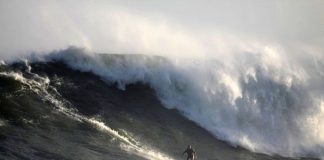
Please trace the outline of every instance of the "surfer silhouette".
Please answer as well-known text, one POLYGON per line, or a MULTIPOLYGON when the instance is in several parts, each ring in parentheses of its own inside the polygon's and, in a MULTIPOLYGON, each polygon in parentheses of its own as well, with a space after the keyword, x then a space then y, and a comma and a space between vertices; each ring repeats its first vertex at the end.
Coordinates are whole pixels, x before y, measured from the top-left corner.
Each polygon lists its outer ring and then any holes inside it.
POLYGON ((183 154, 187 153, 187 160, 194 160, 195 158, 195 152, 192 147, 191 145, 188 145, 187 149, 184 151, 182 155, 185 155, 183 154))

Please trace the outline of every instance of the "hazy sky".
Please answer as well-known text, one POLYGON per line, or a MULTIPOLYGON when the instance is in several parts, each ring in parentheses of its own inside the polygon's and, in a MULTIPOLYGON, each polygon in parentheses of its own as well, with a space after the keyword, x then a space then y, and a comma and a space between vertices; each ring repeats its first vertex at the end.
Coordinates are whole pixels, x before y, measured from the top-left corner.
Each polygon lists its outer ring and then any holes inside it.
POLYGON ((244 46, 259 43, 263 44, 270 43, 275 43, 285 46, 302 44, 319 52, 323 51, 324 41, 324 0, 220 0, 206 1, 180 0, 176 1, 166 0, 144 0, 140 1, 128 0, 69 0, 65 1, 35 0, 0 0, 0 51, 3 58, 13 54, 22 53, 47 51, 64 48, 71 45, 86 47, 99 52, 123 52, 169 54, 194 54, 220 52, 234 46, 244 46))

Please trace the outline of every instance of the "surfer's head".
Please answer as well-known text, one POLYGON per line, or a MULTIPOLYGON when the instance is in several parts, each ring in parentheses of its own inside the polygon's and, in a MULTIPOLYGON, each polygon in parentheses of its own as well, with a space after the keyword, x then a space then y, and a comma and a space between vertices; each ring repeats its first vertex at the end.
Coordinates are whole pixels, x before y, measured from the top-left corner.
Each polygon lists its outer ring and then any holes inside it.
POLYGON ((187 145, 189 146, 187 148, 191 149, 192 148, 191 145, 187 145))

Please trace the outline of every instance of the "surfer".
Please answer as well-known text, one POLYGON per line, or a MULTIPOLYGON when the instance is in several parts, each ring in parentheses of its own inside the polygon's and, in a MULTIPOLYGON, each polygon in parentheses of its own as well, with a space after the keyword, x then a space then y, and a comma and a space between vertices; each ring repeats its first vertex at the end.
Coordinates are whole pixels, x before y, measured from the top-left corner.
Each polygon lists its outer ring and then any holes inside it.
POLYGON ((195 158, 195 152, 192 147, 191 145, 188 145, 187 149, 184 151, 182 155, 185 155, 183 154, 187 153, 187 160, 194 160, 195 158))

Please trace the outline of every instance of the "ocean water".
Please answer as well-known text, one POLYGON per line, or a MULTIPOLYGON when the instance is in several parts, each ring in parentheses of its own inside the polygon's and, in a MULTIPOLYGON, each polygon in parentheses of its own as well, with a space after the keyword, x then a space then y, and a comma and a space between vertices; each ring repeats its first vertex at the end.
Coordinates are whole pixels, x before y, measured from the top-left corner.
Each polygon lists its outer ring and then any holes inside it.
MULTIPOLYGON (((323 137, 324 104, 322 90, 323 85, 320 66, 314 70, 308 70, 304 65, 287 62, 271 54, 250 54, 245 57, 240 57, 237 63, 228 64, 216 59, 172 59, 167 57, 143 55, 124 55, 91 53, 83 49, 71 47, 65 50, 54 51, 45 55, 32 55, 25 59, 11 62, 2 62, 0 68, 0 159, 162 159, 183 159, 182 153, 189 143, 196 149, 198 159, 216 159, 221 160, 244 159, 258 160, 265 159, 320 159, 324 154, 323 137)), ((321 66, 322 61, 306 65, 321 66)))

